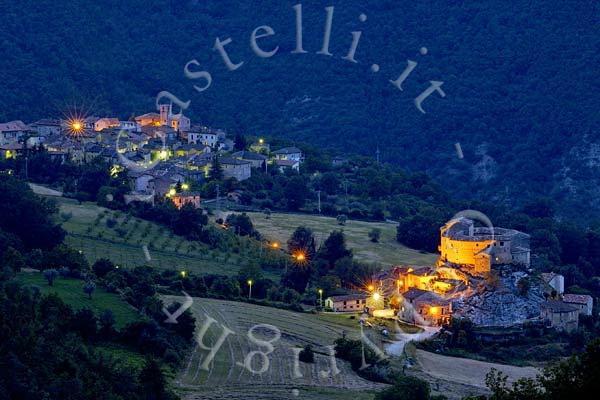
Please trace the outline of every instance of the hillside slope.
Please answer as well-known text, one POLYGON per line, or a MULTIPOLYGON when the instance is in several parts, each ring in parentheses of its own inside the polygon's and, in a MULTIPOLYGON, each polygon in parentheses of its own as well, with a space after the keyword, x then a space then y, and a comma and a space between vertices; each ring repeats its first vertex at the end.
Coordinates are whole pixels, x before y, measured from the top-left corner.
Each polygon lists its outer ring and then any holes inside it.
POLYGON ((596 32, 599 2, 584 0, 578 2, 517 0, 508 7, 504 1, 468 1, 429 0, 409 3, 390 0, 311 1, 303 3, 304 54, 290 54, 295 47, 294 0, 220 1, 129 0, 79 1, 25 0, 0 4, 3 23, 0 29, 2 81, 0 85, 0 120, 34 119, 69 112, 69 105, 77 104, 97 115, 117 114, 123 118, 153 109, 156 93, 165 89, 192 103, 186 112, 197 121, 251 134, 282 136, 305 143, 374 155, 378 146, 383 159, 414 169, 426 170, 457 195, 472 195, 514 205, 539 194, 550 195, 562 205, 561 214, 582 219, 599 215, 600 159, 597 149, 600 143, 598 75, 600 35, 596 32), (258 58, 249 47, 249 35, 258 24, 272 25, 277 35, 259 40, 265 51, 279 45, 279 52, 271 58, 258 58), (199 94, 192 85, 204 86, 204 81, 185 79, 183 66, 193 58, 213 75, 212 87, 199 94), (325 21, 324 6, 335 5, 330 51, 333 57, 315 54, 321 48, 325 21), (427 114, 420 113, 412 102, 433 80, 444 81, 445 99, 434 93, 424 104, 427 114), (234 40, 226 47, 234 63, 245 62, 237 71, 229 72, 213 48, 215 37, 234 40), (389 83, 405 69, 408 58, 419 63, 399 90, 389 83), (355 29, 364 31, 353 64, 340 58, 347 54, 355 29), (459 159, 453 145, 460 142, 465 159, 459 159), (374 62, 381 66, 378 73, 370 72, 374 62), (420 55, 419 48, 427 47, 427 56, 420 55), (364 23, 358 20, 362 12, 368 17, 364 23))

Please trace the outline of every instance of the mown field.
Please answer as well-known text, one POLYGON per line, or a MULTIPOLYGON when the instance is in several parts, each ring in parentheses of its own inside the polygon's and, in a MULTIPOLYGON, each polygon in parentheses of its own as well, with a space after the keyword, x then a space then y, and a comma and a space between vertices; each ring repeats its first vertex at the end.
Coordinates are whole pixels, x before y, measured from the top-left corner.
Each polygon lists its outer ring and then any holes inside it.
POLYGON ((37 286, 43 294, 55 293, 67 304, 71 306, 74 310, 89 308, 99 315, 106 310, 111 310, 114 315, 117 328, 121 328, 128 323, 135 321, 139 319, 139 315, 137 311, 123 300, 117 294, 106 292, 102 287, 97 286, 90 300, 83 290, 84 281, 59 277, 54 281, 53 286, 49 286, 47 281, 40 272, 23 272, 18 274, 18 280, 24 284, 37 286))
MULTIPOLYGON (((166 227, 134 217, 124 212, 111 210, 98 206, 94 203, 79 203, 73 199, 55 198, 60 208, 59 221, 68 233, 66 242, 74 248, 82 251, 90 263, 100 258, 108 258, 120 266, 129 267, 148 265, 163 269, 183 270, 197 274, 212 274, 235 275, 241 266, 260 256, 259 248, 248 240, 240 239, 240 243, 228 252, 213 250, 201 243, 189 241, 170 232, 166 227), (148 254, 144 250, 144 245, 148 250, 148 254)), ((264 271, 267 277, 275 277, 275 273, 264 271)))
POLYGON ((343 230, 346 236, 348 247, 352 249, 356 259, 366 262, 381 264, 384 268, 393 265, 403 264, 426 265, 434 264, 437 255, 424 253, 404 246, 396 241, 396 225, 389 223, 348 220, 345 226, 339 225, 335 218, 303 214, 286 214, 272 213, 270 218, 266 219, 264 213, 248 213, 258 231, 268 239, 275 240, 285 243, 297 227, 306 226, 312 229, 316 236, 317 244, 322 243, 333 230, 343 230), (381 229, 381 240, 377 243, 372 243, 367 234, 374 228, 381 229))
MULTIPOLYGON (((340 372, 332 376, 322 375, 320 371, 328 371, 331 366, 327 346, 331 346, 336 338, 341 337, 343 333, 353 338, 359 338, 358 320, 350 320, 348 315, 322 317, 314 314, 298 313, 255 305, 219 300, 195 298, 192 307, 193 312, 197 319, 199 328, 210 317, 218 321, 207 332, 203 342, 209 348, 217 341, 225 326, 234 332, 226 338, 207 370, 201 368, 202 363, 210 352, 197 346, 177 378, 177 382, 184 398, 188 400, 213 399, 243 399, 247 400, 295 398, 294 389, 298 391, 299 397, 314 399, 372 399, 375 392, 384 386, 367 381, 357 376, 346 362, 336 359, 336 365, 340 372), (257 345, 248 339, 249 328, 260 324, 268 324, 278 328, 282 337, 274 343, 274 351, 268 355, 269 367, 263 374, 254 374, 242 366, 246 355, 255 350, 266 351, 266 347, 257 345), (315 351, 315 364, 298 363, 301 377, 295 377, 293 347, 302 347, 309 343, 315 351)), ((269 341, 275 335, 272 328, 262 327, 254 331, 255 337, 269 341)), ((255 356, 251 367, 257 370, 262 366, 260 356, 255 356)), ((167 302, 176 298, 166 297, 167 302)))

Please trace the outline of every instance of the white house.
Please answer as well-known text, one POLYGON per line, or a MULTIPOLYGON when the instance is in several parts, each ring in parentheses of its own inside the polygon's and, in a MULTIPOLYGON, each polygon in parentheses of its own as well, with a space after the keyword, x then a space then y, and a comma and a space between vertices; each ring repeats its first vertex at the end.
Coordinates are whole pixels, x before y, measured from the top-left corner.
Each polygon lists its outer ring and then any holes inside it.
POLYGON ((584 315, 591 316, 593 309, 593 299, 591 296, 587 295, 568 294, 564 294, 563 298, 563 302, 576 307, 579 309, 579 314, 584 315))
POLYGON ((193 144, 202 144, 205 146, 209 146, 213 148, 217 145, 218 139, 218 134, 208 131, 200 130, 202 131, 191 131, 187 133, 188 143, 193 144))
POLYGON ((135 121, 119 121, 119 129, 123 130, 128 131, 140 132, 141 128, 140 124, 139 126, 135 121))
POLYGON ((276 160, 284 160, 302 162, 303 155, 301 150, 295 147, 286 147, 281 149, 277 150, 272 153, 276 160))

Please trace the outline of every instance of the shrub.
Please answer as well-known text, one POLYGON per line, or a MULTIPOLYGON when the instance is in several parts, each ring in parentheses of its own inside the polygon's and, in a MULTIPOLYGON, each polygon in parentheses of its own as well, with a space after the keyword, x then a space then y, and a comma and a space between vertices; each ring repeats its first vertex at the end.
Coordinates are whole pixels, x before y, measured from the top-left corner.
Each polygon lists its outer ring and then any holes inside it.
POLYGON ((305 363, 314 363, 314 353, 311 346, 310 345, 306 345, 303 350, 299 352, 299 360, 305 363))

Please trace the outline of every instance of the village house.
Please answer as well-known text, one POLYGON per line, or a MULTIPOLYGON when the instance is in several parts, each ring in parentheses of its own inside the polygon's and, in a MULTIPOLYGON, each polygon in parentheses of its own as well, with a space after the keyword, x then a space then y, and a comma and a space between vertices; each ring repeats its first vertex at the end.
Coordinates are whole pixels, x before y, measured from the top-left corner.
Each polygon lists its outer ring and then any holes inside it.
POLYGON ((121 129, 119 130, 140 132, 141 130, 141 125, 139 125, 134 121, 119 121, 119 127, 117 128, 121 129))
POLYGON ((272 154, 276 160, 280 160, 295 161, 301 164, 303 155, 301 150, 295 147, 287 147, 274 151, 272 154))
POLYGON ((147 113, 142 115, 141 115, 134 118, 135 122, 141 126, 143 127, 148 125, 155 126, 160 126, 160 115, 156 113, 147 113))
POLYGON ((540 317, 546 324, 549 327, 555 328, 557 330, 571 332, 577 329, 579 320, 579 313, 580 309, 576 306, 555 300, 550 300, 542 303, 540 311, 540 317))
POLYGON ((242 181, 251 178, 251 163, 247 161, 240 160, 232 158, 221 158, 220 161, 222 167, 224 178, 233 178, 239 181, 242 181))
POLYGON ((590 295, 568 294, 564 294, 563 298, 563 302, 578 308, 581 315, 591 316, 593 311, 593 299, 590 295))
POLYGON ((264 166, 267 161, 267 157, 261 154, 256 153, 247 151, 240 151, 232 154, 233 158, 241 160, 250 162, 252 168, 264 168, 264 166))
POLYGON ((329 297, 325 299, 325 308, 331 310, 335 312, 362 312, 365 308, 367 304, 367 295, 361 294, 354 294, 350 295, 336 296, 329 297))
POLYGON ((7 145, 19 143, 21 137, 27 134, 31 130, 29 126, 19 120, 9 122, 0 124, 0 145, 7 145))
POLYGON ((53 135, 59 135, 62 131, 61 124, 60 120, 56 119, 41 119, 30 125, 32 129, 40 135, 45 137, 53 135))
POLYGON ((99 118, 94 124, 94 131, 98 132, 102 131, 106 129, 114 128, 118 128, 120 126, 120 122, 118 118, 99 118))
POLYGON ((219 139, 219 136, 217 132, 214 132, 204 127, 199 129, 187 132, 187 139, 188 143, 193 144, 200 144, 214 148, 216 147, 219 139))
POLYGON ((403 321, 414 323, 424 323, 438 326, 449 322, 452 312, 452 303, 444 299, 432 292, 416 288, 412 288, 403 295, 403 301, 400 305, 399 316, 403 321))
POLYGON ((300 162, 295 160, 275 159, 274 163, 281 173, 283 173, 288 169, 292 170, 299 171, 300 166, 300 162))
POLYGON ((187 204, 191 204, 195 209, 200 208, 201 198, 199 193, 191 192, 184 192, 182 193, 177 193, 173 195, 169 196, 177 208, 180 209, 187 204))

